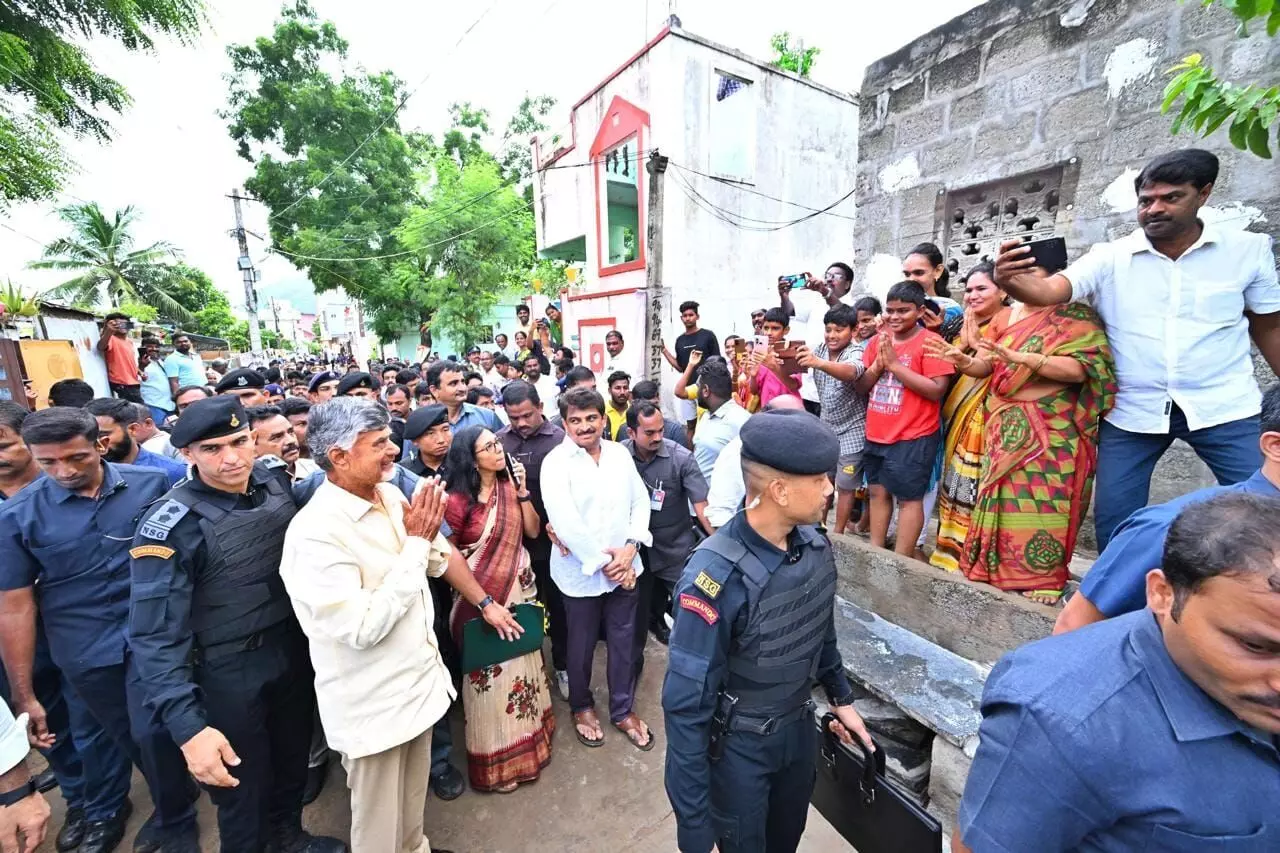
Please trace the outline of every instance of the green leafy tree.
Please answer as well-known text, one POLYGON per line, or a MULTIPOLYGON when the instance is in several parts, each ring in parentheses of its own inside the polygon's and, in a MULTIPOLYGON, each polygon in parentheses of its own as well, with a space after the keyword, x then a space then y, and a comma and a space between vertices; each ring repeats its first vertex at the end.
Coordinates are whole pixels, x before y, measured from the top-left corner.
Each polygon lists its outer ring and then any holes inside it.
POLYGON ((150 51, 157 35, 167 35, 190 44, 205 21, 202 0, 7 0, 0 2, 0 204, 49 198, 57 191, 69 167, 54 130, 109 141, 112 131, 103 113, 122 111, 129 103, 128 94, 120 83, 95 69, 83 44, 90 39, 111 39, 131 51, 150 51), (19 104, 30 108, 23 116, 19 104))
POLYGON ((162 241, 137 249, 132 231, 139 215, 132 206, 117 211, 109 218, 95 202, 61 208, 57 213, 71 228, 70 236, 57 239, 45 247, 42 259, 28 264, 31 269, 54 270, 74 273, 74 277, 48 291, 50 296, 85 304, 96 304, 104 291, 109 306, 118 306, 124 301, 144 302, 155 307, 164 315, 176 320, 187 320, 191 313, 173 297, 182 275, 175 263, 179 254, 171 244, 162 241))
POLYGON ((774 67, 795 73, 802 77, 809 77, 812 67, 821 49, 814 47, 805 47, 801 44, 791 45, 791 34, 785 31, 775 34, 771 39, 771 46, 775 53, 775 58, 771 63, 774 67))
POLYGON ((389 276, 395 255, 403 250, 394 233, 417 198, 415 147, 430 147, 430 140, 405 138, 395 117, 404 97, 401 82, 389 73, 330 74, 326 69, 344 67, 348 46, 331 22, 319 20, 307 0, 286 3, 271 35, 228 48, 231 63, 229 107, 223 114, 241 156, 254 165, 254 173, 244 186, 270 209, 270 238, 274 248, 307 274, 319 292, 342 287, 359 299, 389 276))
POLYGON ((396 265, 393 281, 367 297, 367 304, 375 312, 374 331, 384 340, 407 328, 417 328, 426 322, 432 330, 447 330, 468 345, 479 339, 483 322, 505 291, 522 284, 533 264, 533 225, 530 207, 503 174, 493 156, 476 157, 461 166, 449 155, 442 155, 434 166, 435 179, 427 204, 409 215, 399 233, 401 241, 416 253, 396 265))
MULTIPOLYGON (((1229 140, 1235 148, 1249 151, 1261 158, 1271 159, 1270 139, 1273 132, 1280 133, 1280 86, 1265 86, 1252 83, 1242 85, 1222 80, 1200 53, 1188 55, 1169 71, 1173 76, 1165 89, 1162 113, 1178 110, 1170 131, 1175 134, 1187 128, 1203 137, 1207 137, 1227 123, 1229 140)), ((1273 0, 1219 0, 1239 21, 1237 36, 1246 37, 1250 26, 1264 26, 1269 37, 1274 38, 1280 31, 1280 3, 1273 0)), ((1216 0, 1201 0, 1203 6, 1210 6, 1216 0)))
MULTIPOLYGON (((526 95, 509 122, 503 134, 499 156, 503 176, 521 182, 529 181, 533 173, 531 138, 536 134, 550 129, 544 120, 555 106, 555 99, 546 95, 531 96, 526 95)), ((528 189, 527 200, 532 201, 532 185, 528 189)))
MULTIPOLYGON (((219 291, 211 297, 204 307, 197 311, 192 318, 189 331, 208 336, 226 339, 237 322, 227 298, 219 291)), ((247 324, 245 333, 247 338, 247 324)))

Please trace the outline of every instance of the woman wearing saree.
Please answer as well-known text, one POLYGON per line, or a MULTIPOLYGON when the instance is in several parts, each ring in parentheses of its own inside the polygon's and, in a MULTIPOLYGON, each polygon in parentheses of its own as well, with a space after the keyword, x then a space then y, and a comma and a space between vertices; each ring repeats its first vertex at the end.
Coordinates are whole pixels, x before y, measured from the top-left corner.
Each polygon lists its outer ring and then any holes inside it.
MULTIPOLYGON (((959 572, 962 555, 977 494, 984 450, 985 403, 990 376, 971 376, 961 372, 943 404, 942 415, 946 429, 942 449, 944 465, 938 496, 939 527, 935 549, 930 558, 931 565, 952 572, 959 572)), ((964 280, 966 310, 961 331, 951 343, 967 355, 979 355, 978 341, 989 339, 1007 324, 1009 310, 1004 303, 1004 293, 993 281, 993 265, 984 262, 970 270, 964 280)))
POLYGON ((971 580, 989 583, 1003 590, 1017 592, 1040 604, 1055 605, 1069 577, 1068 566, 1089 504, 1096 465, 1099 423, 1114 401, 1116 382, 1111 351, 1097 314, 1085 304, 1075 303, 1040 308, 1015 305, 1003 330, 978 342, 978 354, 971 355, 943 342, 934 343, 935 354, 952 362, 964 375, 990 380, 983 408, 984 452, 977 490, 959 568, 971 580))
MULTIPOLYGON (((504 447, 489 429, 477 425, 462 430, 455 436, 447 460, 449 498, 444 516, 453 532, 450 541, 466 559, 486 593, 507 607, 536 601, 533 571, 521 537, 537 537, 540 523, 527 489, 523 466, 514 462, 515 482, 507 475, 504 447)), ((462 687, 469 775, 473 789, 508 793, 522 783, 534 781, 550 760, 555 721, 540 650, 464 675, 462 687)), ((463 624, 479 615, 474 607, 460 599, 454 605, 450 620, 451 633, 461 649, 463 624)))

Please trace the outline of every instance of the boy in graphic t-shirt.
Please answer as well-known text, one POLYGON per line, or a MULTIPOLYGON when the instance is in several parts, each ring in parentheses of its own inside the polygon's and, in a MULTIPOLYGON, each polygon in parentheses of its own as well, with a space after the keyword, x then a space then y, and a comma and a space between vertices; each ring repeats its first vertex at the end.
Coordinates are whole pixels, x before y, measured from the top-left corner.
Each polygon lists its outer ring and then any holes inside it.
POLYGON ((940 407, 955 367, 926 353, 925 341, 939 337, 918 324, 927 296, 916 282, 905 281, 891 287, 884 306, 884 328, 876 338, 868 342, 862 358, 867 371, 856 382, 857 391, 869 394, 866 423, 867 441, 862 461, 870 489, 871 543, 883 548, 896 498, 899 511, 895 551, 911 556, 924 523, 923 500, 929 485, 941 438, 940 407))

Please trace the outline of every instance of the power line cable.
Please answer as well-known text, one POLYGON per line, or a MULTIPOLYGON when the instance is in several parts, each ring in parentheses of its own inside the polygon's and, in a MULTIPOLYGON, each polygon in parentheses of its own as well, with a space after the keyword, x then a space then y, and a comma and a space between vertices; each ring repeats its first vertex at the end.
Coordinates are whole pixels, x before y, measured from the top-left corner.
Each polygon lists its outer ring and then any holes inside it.
MULTIPOLYGON (((708 174, 671 160, 670 165, 682 171, 712 180, 719 184, 785 204, 813 212, 819 210, 808 205, 773 196, 755 189, 739 182, 708 174)), ((828 214, 855 222, 855 216, 835 213, 828 214)))

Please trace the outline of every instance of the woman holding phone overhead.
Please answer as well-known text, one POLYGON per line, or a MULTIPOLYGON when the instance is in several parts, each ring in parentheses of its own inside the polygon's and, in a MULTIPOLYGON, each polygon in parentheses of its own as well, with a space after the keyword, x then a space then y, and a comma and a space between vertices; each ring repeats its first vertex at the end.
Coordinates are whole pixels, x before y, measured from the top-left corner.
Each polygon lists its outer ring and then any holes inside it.
MULTIPOLYGON (((444 516, 453 531, 450 541, 464 556, 487 595, 509 607, 536 601, 534 576, 522 537, 536 538, 541 524, 530 498, 523 466, 505 453, 501 443, 490 429, 475 425, 461 430, 454 438, 446 463, 448 499, 444 516)), ((540 649, 464 674, 462 687, 469 774, 474 790, 510 793, 521 783, 534 781, 550 760, 555 721, 540 649)), ((474 607, 459 599, 450 615, 451 634, 462 647, 463 625, 480 614, 474 607)))

